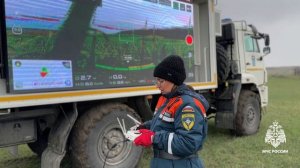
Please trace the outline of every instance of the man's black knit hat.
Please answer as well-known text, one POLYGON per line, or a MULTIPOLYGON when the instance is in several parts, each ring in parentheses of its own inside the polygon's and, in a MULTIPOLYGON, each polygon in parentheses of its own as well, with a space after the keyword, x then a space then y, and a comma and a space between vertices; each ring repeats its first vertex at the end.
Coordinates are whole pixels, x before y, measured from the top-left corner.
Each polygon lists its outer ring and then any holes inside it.
POLYGON ((164 60, 156 66, 153 73, 154 77, 159 77, 159 78, 167 80, 173 83, 178 86, 182 84, 186 78, 186 74, 183 60, 182 59, 182 58, 176 55, 171 55, 167 57, 164 60))

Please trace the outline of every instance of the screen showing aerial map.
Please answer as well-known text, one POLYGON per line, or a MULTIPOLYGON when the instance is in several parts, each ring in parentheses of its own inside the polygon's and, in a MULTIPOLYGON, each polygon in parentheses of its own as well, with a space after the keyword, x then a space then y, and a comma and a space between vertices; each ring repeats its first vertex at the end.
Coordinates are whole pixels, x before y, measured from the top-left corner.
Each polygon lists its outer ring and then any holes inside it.
POLYGON ((153 73, 154 67, 167 56, 173 54, 181 56, 185 62, 187 77, 186 81, 195 81, 194 72, 193 13, 193 5, 190 1, 176 0, 95 0, 91 1, 77 0, 5 0, 5 8, 8 60, 9 91, 15 93, 66 90, 98 89, 107 88, 141 86, 146 86, 155 84, 153 73))

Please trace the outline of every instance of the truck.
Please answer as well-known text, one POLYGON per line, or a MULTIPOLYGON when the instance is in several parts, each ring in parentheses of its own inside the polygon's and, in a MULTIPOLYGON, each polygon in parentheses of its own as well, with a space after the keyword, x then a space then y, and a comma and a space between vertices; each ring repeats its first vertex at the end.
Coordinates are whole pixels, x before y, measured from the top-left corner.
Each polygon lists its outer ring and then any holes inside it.
POLYGON ((267 107, 268 99, 267 74, 263 58, 270 53, 269 35, 258 31, 255 26, 243 21, 221 20, 221 14, 216 8, 215 1, 210 0, 36 0, 5 0, 0 3, 0 141, 0 147, 6 147, 27 144, 30 149, 41 157, 41 168, 58 168, 66 153, 70 154, 73 167, 136 167, 142 155, 143 149, 126 142, 116 118, 122 119, 127 129, 135 124, 127 115, 131 116, 140 121, 145 121, 151 119, 153 111, 150 106, 155 106, 154 99, 160 94, 153 77, 153 68, 167 56, 172 54, 181 56, 184 60, 187 74, 186 83, 193 87, 195 91, 202 94, 209 100, 210 106, 207 115, 214 118, 216 127, 230 130, 238 136, 255 134, 259 129, 262 113, 267 107))

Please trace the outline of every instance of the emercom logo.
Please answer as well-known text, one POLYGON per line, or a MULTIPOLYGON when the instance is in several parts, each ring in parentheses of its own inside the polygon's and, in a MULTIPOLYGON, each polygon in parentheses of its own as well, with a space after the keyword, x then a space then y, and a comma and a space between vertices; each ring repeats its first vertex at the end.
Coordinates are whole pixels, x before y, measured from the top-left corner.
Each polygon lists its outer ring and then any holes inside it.
MULTIPOLYGON (((276 121, 274 121, 272 125, 270 125, 267 131, 265 138, 265 143, 270 144, 275 148, 277 148, 280 144, 285 143, 286 143, 286 136, 284 132, 283 127, 276 121)), ((288 153, 288 150, 262 150, 262 153, 288 153)))
POLYGON ((273 125, 270 125, 268 130, 267 131, 265 139, 265 143, 271 144, 272 146, 276 148, 282 143, 286 143, 286 138, 283 128, 282 130, 282 126, 276 121, 275 122, 274 120, 273 125))

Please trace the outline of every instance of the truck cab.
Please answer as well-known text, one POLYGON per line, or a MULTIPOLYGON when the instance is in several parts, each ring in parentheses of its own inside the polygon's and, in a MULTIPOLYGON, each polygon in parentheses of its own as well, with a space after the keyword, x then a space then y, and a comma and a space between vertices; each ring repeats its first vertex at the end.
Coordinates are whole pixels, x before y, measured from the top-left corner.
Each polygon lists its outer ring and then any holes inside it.
POLYGON ((269 40, 269 36, 270 35, 258 32, 254 25, 249 25, 244 21, 235 22, 230 19, 224 19, 222 22, 222 36, 216 38, 217 46, 217 56, 218 74, 222 80, 219 80, 216 97, 218 100, 216 104, 217 108, 216 117, 216 126, 222 128, 226 128, 234 130, 238 135, 247 135, 252 134, 258 131, 259 125, 261 118, 261 110, 265 109, 268 103, 267 73, 264 62, 264 57, 270 53, 269 40), (248 96, 252 100, 246 100, 248 96), (233 122, 228 122, 229 119, 233 122), (227 121, 226 125, 224 121, 227 121))

